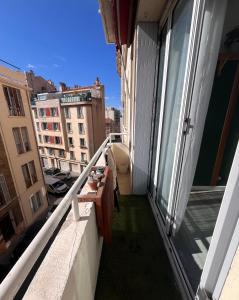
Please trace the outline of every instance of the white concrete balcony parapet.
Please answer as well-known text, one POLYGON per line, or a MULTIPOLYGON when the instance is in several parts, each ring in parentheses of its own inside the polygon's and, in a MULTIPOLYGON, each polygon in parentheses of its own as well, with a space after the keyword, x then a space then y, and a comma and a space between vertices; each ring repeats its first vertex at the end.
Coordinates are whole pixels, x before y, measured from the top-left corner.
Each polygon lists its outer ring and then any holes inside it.
MULTIPOLYGON (((102 239, 98 234, 94 206, 92 203, 78 203, 77 195, 85 181, 91 169, 97 162, 101 164, 100 158, 104 153, 106 146, 109 142, 112 133, 102 144, 71 188, 28 247, 8 274, 0 285, 0 299, 13 299, 19 290, 56 230, 72 204, 71 210, 56 236, 33 279, 25 295, 25 299, 93 299, 96 284, 102 244, 102 239)), ((117 135, 125 135, 126 133, 116 134, 117 135)))

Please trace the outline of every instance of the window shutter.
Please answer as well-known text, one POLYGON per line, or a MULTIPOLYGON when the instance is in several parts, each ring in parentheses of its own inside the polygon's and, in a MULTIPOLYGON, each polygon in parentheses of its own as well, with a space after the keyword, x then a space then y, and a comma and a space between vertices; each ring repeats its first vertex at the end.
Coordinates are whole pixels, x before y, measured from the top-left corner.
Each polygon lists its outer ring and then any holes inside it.
POLYGON ((53 123, 48 123, 48 130, 52 130, 53 128, 53 123))
POLYGON ((58 124, 58 129, 60 132, 61 128, 60 123, 56 123, 58 124))
POLYGON ((50 143, 53 144, 55 143, 54 136, 50 136, 50 143))
POLYGON ((50 108, 46 108, 45 111, 46 112, 46 116, 50 116, 51 115, 50 112, 50 108))
POLYGON ((58 108, 56 108, 56 116, 58 116, 59 115, 58 110, 58 108))

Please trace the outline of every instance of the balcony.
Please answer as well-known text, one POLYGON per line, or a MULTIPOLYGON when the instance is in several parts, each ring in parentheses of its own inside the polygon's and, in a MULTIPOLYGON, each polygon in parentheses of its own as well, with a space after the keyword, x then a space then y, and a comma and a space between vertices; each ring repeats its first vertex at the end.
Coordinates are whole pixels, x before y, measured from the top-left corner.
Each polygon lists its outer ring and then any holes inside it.
POLYGON ((81 102, 90 101, 92 100, 91 95, 91 93, 89 92, 87 93, 70 94, 63 94, 63 95, 60 99, 62 104, 63 103, 72 103, 81 102))
POLYGON ((12 299, 17 293, 17 297, 27 299, 80 299, 84 300, 93 299, 155 299, 159 297, 163 299, 181 299, 163 245, 148 202, 146 196, 136 196, 130 195, 131 187, 129 167, 129 158, 127 154, 127 148, 121 144, 113 144, 112 149, 117 168, 120 193, 120 212, 115 211, 113 218, 113 238, 112 245, 108 246, 103 243, 103 238, 98 234, 94 204, 90 202, 78 203, 77 196, 93 165, 102 165, 104 158, 103 154, 110 138, 107 138, 98 150, 72 187, 10 272, 0 286, 0 299, 12 299), (68 214, 71 203, 73 207, 68 214))

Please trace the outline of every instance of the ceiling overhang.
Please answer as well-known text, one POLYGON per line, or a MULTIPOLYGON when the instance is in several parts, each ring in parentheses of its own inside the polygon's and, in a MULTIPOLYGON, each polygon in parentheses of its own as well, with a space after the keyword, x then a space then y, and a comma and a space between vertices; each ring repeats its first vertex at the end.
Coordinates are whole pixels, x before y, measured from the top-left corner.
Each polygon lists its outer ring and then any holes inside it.
POLYGON ((116 44, 117 46, 126 45, 124 44, 130 45, 132 41, 133 37, 134 28, 136 12, 137 4, 137 0, 99 0, 100 6, 100 11, 102 18, 106 39, 107 42, 116 44))

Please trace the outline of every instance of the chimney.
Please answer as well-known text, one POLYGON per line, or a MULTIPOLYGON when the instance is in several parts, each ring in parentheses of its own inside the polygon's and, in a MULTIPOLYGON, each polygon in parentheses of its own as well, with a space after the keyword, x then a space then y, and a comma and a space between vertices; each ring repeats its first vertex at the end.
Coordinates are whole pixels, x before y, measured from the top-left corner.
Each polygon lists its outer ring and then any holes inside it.
POLYGON ((67 90, 67 87, 65 83, 64 82, 60 82, 60 90, 59 88, 60 92, 63 92, 67 90))
POLYGON ((99 86, 101 84, 99 78, 100 77, 97 77, 95 83, 96 86, 99 86))

